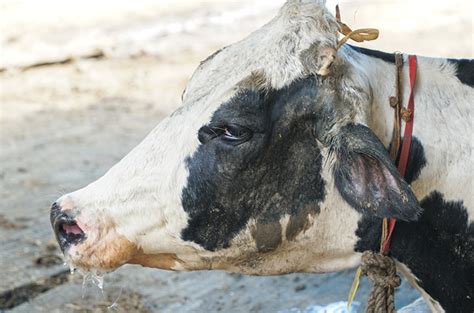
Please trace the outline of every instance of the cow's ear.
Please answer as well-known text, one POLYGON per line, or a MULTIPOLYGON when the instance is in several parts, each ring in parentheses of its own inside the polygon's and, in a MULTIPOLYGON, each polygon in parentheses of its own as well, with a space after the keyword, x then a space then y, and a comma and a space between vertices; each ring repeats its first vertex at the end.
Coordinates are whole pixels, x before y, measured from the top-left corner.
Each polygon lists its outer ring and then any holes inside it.
POLYGON ((386 149, 373 132, 365 126, 351 124, 342 128, 335 141, 334 148, 337 158, 334 169, 335 183, 337 188, 344 199, 352 206, 364 214, 371 214, 383 218, 394 218, 398 220, 411 221, 416 220, 421 212, 421 208, 410 187, 399 174, 386 149))

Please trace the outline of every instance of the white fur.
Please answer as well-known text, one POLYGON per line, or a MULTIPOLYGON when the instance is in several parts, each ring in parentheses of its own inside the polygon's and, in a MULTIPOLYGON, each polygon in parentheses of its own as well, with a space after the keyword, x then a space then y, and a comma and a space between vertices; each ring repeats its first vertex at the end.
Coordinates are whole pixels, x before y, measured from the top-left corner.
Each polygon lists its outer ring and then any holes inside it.
POLYGON ((309 48, 311 44, 318 43, 329 46, 336 46, 337 30, 334 17, 328 13, 324 6, 324 2, 315 0, 289 0, 281 9, 278 15, 267 24, 246 38, 239 42, 227 47, 207 62, 203 63, 194 73, 183 96, 183 100, 185 105, 207 102, 231 89, 240 81, 250 75, 251 71, 263 70, 265 76, 270 82, 271 86, 278 89, 301 77, 305 69, 299 57, 301 52, 309 48))

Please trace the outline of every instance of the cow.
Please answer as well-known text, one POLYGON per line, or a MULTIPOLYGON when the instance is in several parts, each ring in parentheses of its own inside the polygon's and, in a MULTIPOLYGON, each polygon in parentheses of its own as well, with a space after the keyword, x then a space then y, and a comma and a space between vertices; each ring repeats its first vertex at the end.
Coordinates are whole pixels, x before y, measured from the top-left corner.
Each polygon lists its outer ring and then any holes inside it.
MULTIPOLYGON (((382 218, 398 219, 392 239, 391 252, 398 268, 421 293, 434 311, 472 312, 474 291, 474 204, 472 188, 472 110, 474 98, 474 65, 473 60, 418 57, 418 79, 415 91, 416 112, 415 124, 406 177, 401 177, 387 151, 392 136, 393 112, 387 99, 395 93, 395 55, 345 44, 336 52, 339 25, 322 0, 288 0, 271 21, 241 41, 221 49, 202 62, 191 77, 182 96, 182 106, 159 124, 142 142, 98 180, 81 189, 62 196, 51 207, 51 222, 60 246, 67 259, 75 268, 113 270, 126 263, 176 271, 221 270, 252 275, 276 275, 295 272, 325 273, 359 266, 362 251, 379 250, 382 218)), ((403 100, 409 95, 408 79, 403 79, 403 100)), ((408 77, 408 68, 404 66, 402 77, 408 77)))

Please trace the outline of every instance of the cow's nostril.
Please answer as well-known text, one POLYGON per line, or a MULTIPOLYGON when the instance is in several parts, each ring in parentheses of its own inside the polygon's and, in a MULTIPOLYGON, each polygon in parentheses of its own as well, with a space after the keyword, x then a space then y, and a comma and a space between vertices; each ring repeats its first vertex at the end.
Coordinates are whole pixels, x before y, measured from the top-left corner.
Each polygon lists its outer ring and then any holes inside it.
POLYGON ((71 223, 73 224, 64 224, 62 227, 63 231, 67 234, 66 235, 72 234, 73 235, 79 235, 83 234, 83 232, 81 228, 75 223, 71 223))
POLYGON ((63 249, 71 245, 77 244, 82 241, 85 237, 85 235, 81 228, 77 224, 75 221, 70 221, 64 220, 59 222, 58 229, 57 237, 60 244, 63 249))
POLYGON ((56 203, 53 203, 51 210, 51 214, 50 216, 52 225, 58 242, 60 246, 63 251, 70 246, 78 243, 84 240, 86 236, 84 232, 71 215, 66 212, 61 211, 61 207, 56 203))

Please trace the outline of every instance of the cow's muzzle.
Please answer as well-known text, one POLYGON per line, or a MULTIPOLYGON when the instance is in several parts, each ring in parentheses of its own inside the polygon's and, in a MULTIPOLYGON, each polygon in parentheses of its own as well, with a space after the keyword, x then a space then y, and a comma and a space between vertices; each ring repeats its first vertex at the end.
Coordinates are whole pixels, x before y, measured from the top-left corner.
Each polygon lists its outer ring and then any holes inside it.
POLYGON ((57 240, 67 262, 74 268, 80 268, 86 271, 92 269, 96 269, 108 271, 113 270, 126 263, 141 264, 145 266, 169 269, 173 268, 178 261, 176 255, 168 253, 154 253, 150 254, 144 253, 142 249, 123 235, 118 233, 112 218, 103 212, 97 213, 98 210, 93 210, 85 208, 78 203, 77 199, 73 199, 70 195, 66 195, 57 200, 51 207, 50 217, 53 230, 57 240))
POLYGON ((78 224, 71 212, 66 212, 61 210, 61 206, 57 203, 54 203, 51 208, 50 217, 51 223, 57 240, 62 251, 65 252, 66 249, 73 245, 75 245, 85 240, 86 236, 84 232, 78 224))

